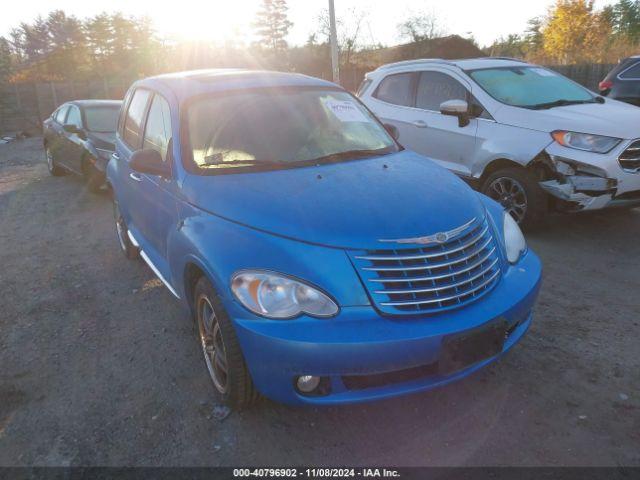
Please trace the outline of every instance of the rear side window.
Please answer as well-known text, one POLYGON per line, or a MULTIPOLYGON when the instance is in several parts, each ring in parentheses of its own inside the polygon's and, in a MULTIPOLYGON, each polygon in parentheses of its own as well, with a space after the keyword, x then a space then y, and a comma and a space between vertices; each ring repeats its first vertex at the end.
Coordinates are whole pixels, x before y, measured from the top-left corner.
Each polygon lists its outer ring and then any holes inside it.
POLYGON ((143 148, 148 149, 154 149, 160 153, 164 162, 166 160, 168 144, 172 136, 171 132, 170 109, 168 104, 164 98, 156 94, 153 99, 146 124, 144 137, 143 148))
POLYGON ((467 100, 467 91, 463 85, 452 77, 448 75, 438 72, 422 72, 418 83, 416 99, 416 107, 427 110, 436 111, 440 112, 440 106, 443 102, 454 99, 467 100))
POLYGON ((404 106, 413 106, 413 83, 414 73, 403 73, 390 75, 383 79, 373 96, 378 99, 389 103, 404 106))
POLYGON ((622 71, 619 76, 619 77, 623 79, 634 80, 640 80, 640 61, 622 71))
POLYGON ((78 107, 74 106, 70 106, 68 115, 65 123, 74 125, 79 128, 82 128, 82 124, 81 113, 78 107))
POLYGON ((60 107, 55 116, 55 120, 60 124, 64 124, 65 123, 65 119, 69 106, 67 105, 60 107))
POLYGON ((129 105, 125 119, 123 141, 132 148, 136 148, 140 145, 141 127, 146 107, 150 94, 149 90, 141 89, 137 89, 134 94, 132 99, 129 105))

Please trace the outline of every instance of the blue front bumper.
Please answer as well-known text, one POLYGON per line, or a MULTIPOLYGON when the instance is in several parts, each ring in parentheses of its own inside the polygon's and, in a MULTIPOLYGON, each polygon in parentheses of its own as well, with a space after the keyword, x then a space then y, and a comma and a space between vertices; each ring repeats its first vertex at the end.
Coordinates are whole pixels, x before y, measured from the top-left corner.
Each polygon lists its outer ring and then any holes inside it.
POLYGON ((539 291, 541 279, 541 266, 538 257, 529 250, 517 265, 509 267, 496 287, 489 293, 477 301, 460 309, 423 317, 381 316, 370 306, 343 307, 338 316, 330 319, 320 319, 305 317, 290 321, 261 320, 234 317, 237 334, 254 383, 260 392, 271 399, 288 404, 340 404, 379 399, 427 390, 459 379, 481 368, 503 354, 521 339, 531 323, 533 306, 539 291), (511 331, 501 353, 448 376, 435 373, 403 381, 393 381, 367 388, 355 388, 344 379, 388 373, 384 378, 393 378, 393 372, 416 371, 418 367, 437 365, 444 336, 476 328, 498 318, 506 319, 511 331), (303 396, 294 389, 294 378, 300 375, 329 376, 330 393, 323 396, 303 396))

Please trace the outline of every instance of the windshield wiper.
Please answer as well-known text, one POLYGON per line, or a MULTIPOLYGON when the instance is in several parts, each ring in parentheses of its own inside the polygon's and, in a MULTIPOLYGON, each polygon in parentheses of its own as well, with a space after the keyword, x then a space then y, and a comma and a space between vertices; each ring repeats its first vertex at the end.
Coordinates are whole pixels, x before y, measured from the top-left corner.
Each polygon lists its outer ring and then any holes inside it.
POLYGON ((354 149, 330 154, 309 160, 309 163, 325 163, 336 162, 342 160, 358 159, 389 154, 393 151, 387 147, 380 149, 354 149))
POLYGON ((526 106, 526 108, 537 110, 542 109, 546 109, 563 106, 592 103, 601 103, 594 99, 586 100, 575 100, 559 99, 554 101, 526 106))

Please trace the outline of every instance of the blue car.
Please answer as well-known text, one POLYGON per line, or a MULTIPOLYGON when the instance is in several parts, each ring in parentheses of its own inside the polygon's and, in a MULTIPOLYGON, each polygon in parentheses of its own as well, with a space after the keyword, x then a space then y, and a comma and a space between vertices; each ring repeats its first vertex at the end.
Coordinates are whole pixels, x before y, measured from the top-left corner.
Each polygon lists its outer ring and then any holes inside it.
POLYGON ((120 114, 115 153, 108 166, 108 181, 113 189, 115 224, 121 250, 130 259, 140 256, 194 317, 206 367, 220 399, 235 408, 246 407, 260 395, 289 404, 331 405, 379 399, 426 390, 463 378, 499 357, 519 341, 530 326, 542 268, 514 220, 497 203, 473 191, 463 181, 426 158, 403 148, 394 139, 393 128, 383 126, 354 96, 332 83, 303 75, 233 70, 214 70, 165 75, 138 81, 128 92, 120 114))

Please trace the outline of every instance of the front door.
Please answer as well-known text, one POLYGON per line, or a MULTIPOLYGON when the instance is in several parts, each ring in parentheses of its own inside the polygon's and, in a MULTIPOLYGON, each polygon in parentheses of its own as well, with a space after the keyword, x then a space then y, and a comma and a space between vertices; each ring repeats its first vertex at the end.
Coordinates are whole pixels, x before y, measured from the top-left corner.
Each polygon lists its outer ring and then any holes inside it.
POLYGON ((423 71, 418 78, 415 107, 411 113, 410 129, 402 143, 409 148, 429 157, 445 167, 463 176, 471 176, 471 168, 476 146, 476 138, 478 123, 477 118, 471 118, 468 125, 461 127, 457 117, 440 114, 440 105, 446 101, 456 99, 470 102, 471 98, 470 92, 465 88, 461 82, 446 73, 435 71, 423 71))
MULTIPOLYGON (((62 163, 69 168, 78 173, 82 173, 82 167, 81 162, 84 149, 84 140, 76 133, 72 133, 64 131, 64 140, 62 149, 61 162, 62 163)), ((73 125, 79 130, 83 130, 83 124, 79 107, 75 105, 70 105, 65 124, 69 125, 69 124, 73 125)))

